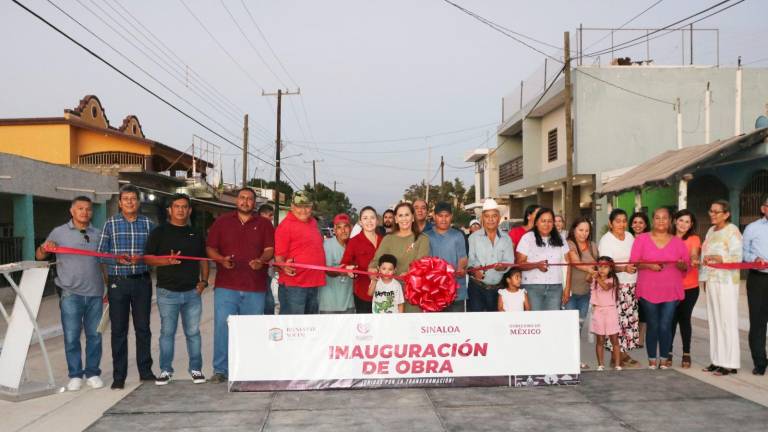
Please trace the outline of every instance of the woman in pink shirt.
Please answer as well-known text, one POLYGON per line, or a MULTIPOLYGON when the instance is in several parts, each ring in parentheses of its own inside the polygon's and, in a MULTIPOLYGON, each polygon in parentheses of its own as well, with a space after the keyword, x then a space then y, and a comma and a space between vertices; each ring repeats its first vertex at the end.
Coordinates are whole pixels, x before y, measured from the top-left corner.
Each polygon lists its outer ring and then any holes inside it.
MULTIPOLYGON (((638 265, 638 275, 636 293, 647 320, 646 347, 650 369, 657 369, 657 358, 666 359, 671 351, 672 343, 672 326, 678 302, 684 299, 683 279, 690 262, 690 256, 684 243, 681 239, 671 234, 671 215, 669 209, 661 207, 654 211, 651 232, 642 234, 635 239, 630 258, 632 262, 647 262, 638 265), (654 262, 665 262, 665 264, 652 263, 654 262)), ((660 369, 668 369, 667 364, 661 364, 660 369)))

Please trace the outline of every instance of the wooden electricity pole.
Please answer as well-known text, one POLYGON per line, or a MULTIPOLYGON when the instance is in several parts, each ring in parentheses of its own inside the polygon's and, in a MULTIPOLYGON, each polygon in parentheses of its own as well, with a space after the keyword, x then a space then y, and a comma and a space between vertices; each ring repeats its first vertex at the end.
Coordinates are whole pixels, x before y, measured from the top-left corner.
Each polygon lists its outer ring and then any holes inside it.
POLYGON ((566 141, 566 178, 564 184, 564 207, 563 214, 568 222, 574 220, 573 209, 573 167, 574 163, 573 159, 574 143, 572 117, 572 92, 571 69, 570 42, 570 36, 568 30, 564 34, 564 75, 565 85, 564 94, 566 141))
POLYGON ((275 166, 275 200, 274 223, 275 227, 279 224, 280 204, 280 194, 279 190, 281 169, 280 168, 280 162, 281 158, 280 154, 281 150, 281 101, 283 95, 296 95, 300 94, 300 88, 295 92, 291 92, 287 90, 284 93, 281 88, 275 93, 265 93, 262 89, 262 96, 277 96, 276 135, 275 166))

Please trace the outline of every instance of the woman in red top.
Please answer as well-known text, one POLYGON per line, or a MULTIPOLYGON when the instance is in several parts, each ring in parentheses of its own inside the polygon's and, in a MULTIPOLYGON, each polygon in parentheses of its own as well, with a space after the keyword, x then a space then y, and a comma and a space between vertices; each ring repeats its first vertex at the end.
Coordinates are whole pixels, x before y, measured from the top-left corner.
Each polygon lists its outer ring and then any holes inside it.
MULTIPOLYGON (((692 312, 699 296, 698 268, 700 259, 701 239, 696 233, 696 219, 693 213, 686 209, 677 212, 674 216, 673 233, 684 241, 691 260, 691 265, 683 280, 683 285, 685 297, 677 306, 672 329, 672 336, 674 342, 675 330, 679 324, 683 348, 681 368, 691 368, 691 337, 692 333, 691 320, 692 312)), ((670 352, 666 362, 667 367, 672 366, 672 352, 670 352)))
POLYGON ((532 204, 525 208, 523 219, 523 225, 512 228, 509 232, 509 235, 512 241, 514 251, 516 249, 523 235, 532 229, 534 224, 534 221, 538 212, 541 207, 537 204, 532 204))
MULTIPOLYGON (((362 209, 360 213, 359 222, 362 228, 362 232, 350 239, 347 243, 344 254, 341 261, 341 265, 351 269, 360 269, 367 270, 369 266, 370 262, 381 242, 383 237, 376 232, 377 221, 377 213, 372 207, 368 206, 362 209)), ((368 293, 370 278, 359 275, 355 275, 353 288, 356 313, 371 313, 372 307, 372 298, 368 293)))

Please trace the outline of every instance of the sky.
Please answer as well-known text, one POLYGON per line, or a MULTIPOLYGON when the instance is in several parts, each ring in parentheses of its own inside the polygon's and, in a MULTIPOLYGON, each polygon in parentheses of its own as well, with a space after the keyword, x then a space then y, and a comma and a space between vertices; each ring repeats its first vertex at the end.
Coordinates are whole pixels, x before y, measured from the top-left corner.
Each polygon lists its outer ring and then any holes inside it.
MULTIPOLYGON (((578 26, 615 29, 654 4, 626 27, 662 27, 713 5, 718 1, 648 0, 620 1, 483 1, 453 0, 458 4, 502 26, 537 40, 527 42, 544 53, 537 52, 498 32, 442 0, 326 0, 322 1, 186 0, 18 0, 159 95, 227 139, 242 144, 243 113, 250 117, 250 147, 255 155, 272 164, 274 157, 276 97, 261 94, 300 88, 302 94, 283 97, 283 164, 288 180, 301 187, 312 182, 312 160, 316 161, 317 181, 346 192, 357 209, 369 204, 382 209, 398 201, 407 187, 428 178, 435 184, 441 155, 446 160, 445 179, 460 178, 468 187, 474 180, 473 168, 462 160, 474 148, 495 146, 495 131, 501 119, 501 99, 543 65, 544 54, 561 57, 564 30, 574 34, 578 26), (93 35, 66 16, 62 10, 77 20, 93 35), (93 34, 121 52, 115 52, 93 34)), ((0 4, 0 37, 4 42, 0 72, 0 118, 62 116, 64 108, 74 108, 85 94, 97 94, 115 128, 129 113, 139 117, 146 137, 186 151, 195 134, 219 146, 225 182, 234 181, 234 160, 241 179, 241 151, 136 86, 9 0, 0 4)), ((695 27, 720 28, 720 65, 734 65, 739 55, 748 66, 768 67, 767 0, 748 0, 699 23, 695 27)), ((651 57, 659 64, 679 64, 689 42, 675 33, 651 41, 651 57)), ((694 34, 695 63, 715 64, 716 40, 712 32, 694 34)), ((587 54, 610 46, 610 32, 584 31, 583 38, 587 54)), ((274 178, 274 167, 250 157, 249 169, 256 177, 274 178)), ((645 44, 620 53, 635 58, 645 58, 645 44)), ((632 39, 642 33, 628 31, 614 33, 615 42, 632 39)), ((586 62, 609 63, 609 54, 586 62)))

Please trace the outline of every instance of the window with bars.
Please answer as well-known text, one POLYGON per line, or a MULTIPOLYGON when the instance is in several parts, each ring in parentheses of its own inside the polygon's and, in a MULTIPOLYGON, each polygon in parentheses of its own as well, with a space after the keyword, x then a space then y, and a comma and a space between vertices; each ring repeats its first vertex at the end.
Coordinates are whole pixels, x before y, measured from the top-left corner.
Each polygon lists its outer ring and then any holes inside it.
POLYGON ((520 156, 500 165, 499 170, 499 184, 502 185, 513 182, 519 180, 523 178, 523 158, 524 157, 520 156))
POLYGON ((548 131, 547 148, 547 152, 548 162, 552 162, 557 160, 558 155, 557 128, 548 131))

